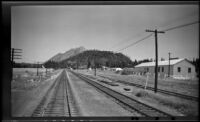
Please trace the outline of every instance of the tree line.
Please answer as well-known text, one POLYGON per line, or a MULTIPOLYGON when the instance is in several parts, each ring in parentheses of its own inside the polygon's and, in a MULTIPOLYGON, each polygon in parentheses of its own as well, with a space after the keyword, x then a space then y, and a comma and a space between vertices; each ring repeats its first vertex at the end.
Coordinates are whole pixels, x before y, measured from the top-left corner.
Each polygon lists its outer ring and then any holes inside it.
POLYGON ((77 55, 71 57, 67 59, 60 62, 57 62, 49 61, 45 63, 45 66, 50 67, 48 66, 52 67, 63 68, 67 67, 78 68, 84 67, 85 68, 99 68, 103 66, 110 67, 119 67, 123 68, 126 67, 130 67, 134 66, 133 62, 131 60, 128 56, 126 56, 121 53, 116 53, 109 51, 105 51, 91 50, 87 50, 89 51, 85 51, 77 55))
POLYGON ((199 58, 193 58, 192 62, 191 60, 190 62, 195 66, 195 70, 197 74, 198 78, 199 76, 199 58))
POLYGON ((41 68, 42 68, 42 64, 28 63, 21 63, 13 62, 13 68, 38 68, 36 67, 41 68))
POLYGON ((49 61, 44 64, 45 67, 54 68, 65 68, 70 67, 74 69, 81 68, 101 68, 102 66, 111 67, 109 68, 116 67, 124 68, 126 67, 130 68, 135 66, 141 63, 154 61, 152 60, 154 59, 149 59, 137 60, 133 61, 127 56, 121 53, 116 53, 109 51, 87 50, 89 51, 85 51, 77 55, 71 57, 60 62, 49 61))

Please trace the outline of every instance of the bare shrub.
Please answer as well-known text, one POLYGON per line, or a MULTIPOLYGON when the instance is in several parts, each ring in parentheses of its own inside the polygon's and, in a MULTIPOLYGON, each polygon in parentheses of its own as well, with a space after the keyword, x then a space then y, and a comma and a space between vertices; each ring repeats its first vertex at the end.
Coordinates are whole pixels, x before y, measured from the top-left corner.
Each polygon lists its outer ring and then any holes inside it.
POLYGON ((148 95, 149 94, 145 91, 140 91, 136 93, 135 96, 140 97, 144 97, 148 95))

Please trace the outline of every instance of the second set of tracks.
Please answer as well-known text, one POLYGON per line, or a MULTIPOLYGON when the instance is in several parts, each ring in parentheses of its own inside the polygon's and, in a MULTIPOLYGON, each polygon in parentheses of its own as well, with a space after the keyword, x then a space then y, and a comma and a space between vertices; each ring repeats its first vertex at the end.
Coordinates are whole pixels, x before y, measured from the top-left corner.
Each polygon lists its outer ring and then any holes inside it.
POLYGON ((171 115, 167 113, 155 108, 140 102, 134 99, 120 93, 102 85, 83 75, 72 71, 70 72, 75 75, 84 81, 93 86, 97 89, 105 94, 116 101, 116 102, 121 104, 123 106, 129 109, 130 111, 139 113, 141 116, 146 117, 167 117, 171 119, 173 119, 175 118, 171 115))
MULTIPOLYGON (((178 97, 185 99, 196 101, 198 101, 199 98, 194 96, 187 95, 175 92, 165 90, 161 89, 157 89, 158 92, 164 94, 173 96, 178 97)), ((117 80, 117 81, 109 77, 101 75, 98 75, 98 76, 108 79, 112 81, 118 82, 126 85, 134 86, 140 88, 142 88, 143 90, 144 86, 145 85, 142 85, 130 82, 119 80, 117 80)), ((149 90, 154 91, 154 88, 149 86, 148 85, 146 89, 149 90)))
MULTIPOLYGON (((32 117, 73 117, 80 116, 79 110, 77 107, 76 103, 77 103, 74 98, 72 90, 70 86, 69 80, 67 76, 67 73, 64 69, 48 89, 38 105, 35 109, 32 114, 32 117)), ((137 100, 127 96, 121 93, 111 89, 93 80, 82 74, 74 72, 69 70, 72 74, 78 77, 83 81, 87 83, 95 88, 107 96, 115 101, 123 107, 124 107, 128 110, 134 113, 134 112, 140 114, 141 117, 166 117, 171 119, 175 119, 175 116, 143 103, 137 100)))

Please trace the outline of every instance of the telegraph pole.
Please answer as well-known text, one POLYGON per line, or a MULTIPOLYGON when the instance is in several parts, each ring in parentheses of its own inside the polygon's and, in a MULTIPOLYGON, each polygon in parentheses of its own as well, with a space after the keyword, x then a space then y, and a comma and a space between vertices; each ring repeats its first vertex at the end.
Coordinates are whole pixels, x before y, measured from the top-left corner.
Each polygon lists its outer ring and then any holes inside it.
POLYGON ((79 62, 77 59, 77 65, 76 69, 77 67, 77 71, 78 73, 78 68, 79 62))
POLYGON ((22 55, 19 55, 17 53, 23 53, 19 51, 22 51, 22 49, 15 49, 15 48, 11 48, 11 61, 12 61, 12 68, 14 64, 14 59, 22 59, 20 56, 22 55), (18 56, 19 56, 19 57, 18 56))
POLYGON ((11 62, 12 60, 11 64, 12 62, 12 69, 14 67, 13 64, 14 65, 13 61, 14 63, 14 48, 12 48, 11 57, 11 62))
POLYGON ((22 51, 22 49, 19 49, 11 48, 11 58, 12 72, 12 79, 13 77, 13 73, 14 63, 14 59, 23 59, 19 56, 23 56, 21 55, 16 54, 18 53, 23 53, 19 51, 22 51))
POLYGON ((94 60, 95 70, 95 77, 96 75, 96 56, 94 60))
POLYGON ((96 64, 95 66, 95 77, 96 75, 96 64))
POLYGON ((47 74, 47 67, 46 69, 46 76, 47 74))
POLYGON ((168 55, 169 53, 169 62, 168 73, 168 77, 170 77, 170 55, 171 53, 169 51, 168 55))
POLYGON ((146 30, 146 32, 154 32, 155 34, 155 55, 156 59, 155 68, 155 89, 154 90, 156 94, 157 90, 157 82, 158 76, 157 78, 158 74, 157 75, 158 72, 157 71, 158 67, 157 69, 158 65, 158 48, 157 44, 158 46, 157 41, 157 33, 164 33, 164 31, 157 31, 157 29, 153 30, 146 30))
POLYGON ((38 72, 39 62, 37 62, 37 75, 38 77, 38 72))

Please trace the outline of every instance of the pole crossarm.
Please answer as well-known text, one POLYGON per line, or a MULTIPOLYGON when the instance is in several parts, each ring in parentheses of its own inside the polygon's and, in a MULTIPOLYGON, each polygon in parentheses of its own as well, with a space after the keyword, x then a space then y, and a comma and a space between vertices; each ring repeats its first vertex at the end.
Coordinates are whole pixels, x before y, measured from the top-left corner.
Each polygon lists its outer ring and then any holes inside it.
POLYGON ((23 52, 18 52, 14 51, 14 53, 21 53, 23 52))
POLYGON ((22 51, 22 49, 11 48, 11 57, 12 67, 13 65, 14 59, 22 59, 21 56, 23 55, 19 55, 19 53, 23 53, 22 52, 18 52, 18 51, 22 51), (17 53, 18 53, 18 54, 17 54, 17 53))
POLYGON ((13 48, 12 49, 17 50, 21 50, 23 49, 19 49, 13 48))
POLYGON ((148 30, 147 28, 146 32, 152 32, 156 33, 154 32, 161 33, 166 33, 163 31, 152 30, 148 30))
POLYGON ((12 55, 15 56, 23 56, 21 55, 12 55))
MULTIPOLYGON (((15 53, 23 53, 18 51, 22 51, 22 49, 11 48, 11 62, 12 68, 14 68, 14 58, 15 60, 18 59, 22 59, 21 56, 23 56, 15 53)), ((12 70, 12 79, 13 77, 13 69, 12 70)))

